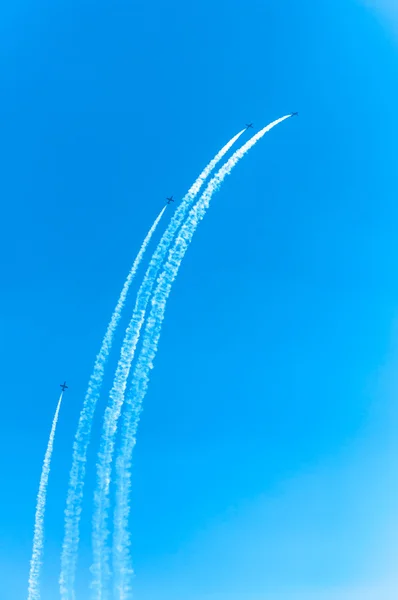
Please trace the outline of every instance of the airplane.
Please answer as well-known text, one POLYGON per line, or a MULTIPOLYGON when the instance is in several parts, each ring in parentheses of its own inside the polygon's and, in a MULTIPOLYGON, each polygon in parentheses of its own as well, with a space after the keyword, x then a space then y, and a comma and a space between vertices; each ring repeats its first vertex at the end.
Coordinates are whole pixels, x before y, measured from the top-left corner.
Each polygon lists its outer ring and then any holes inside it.
POLYGON ((295 112, 291 113, 291 116, 298 116, 299 113, 298 112, 295 112))
POLYGON ((65 389, 68 389, 68 385, 67 387, 66 382, 62 383, 64 384, 60 384, 60 386, 62 389, 62 391, 65 391, 65 389))
POLYGON ((246 129, 253 128, 253 123, 249 123, 251 124, 246 124, 246 129))
POLYGON ((169 203, 174 202, 173 196, 169 197, 167 197, 166 200, 167 200, 167 204, 171 204, 169 203))

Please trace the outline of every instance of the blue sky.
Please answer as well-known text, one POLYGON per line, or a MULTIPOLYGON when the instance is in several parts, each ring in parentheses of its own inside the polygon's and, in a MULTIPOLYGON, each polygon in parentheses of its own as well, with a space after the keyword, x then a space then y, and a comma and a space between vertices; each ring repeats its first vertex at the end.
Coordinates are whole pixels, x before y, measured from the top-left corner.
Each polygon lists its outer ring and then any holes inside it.
MULTIPOLYGON (((213 154, 249 120, 258 128, 295 109, 301 115, 272 131, 238 166, 217 195, 188 252, 170 298, 159 351, 146 402, 135 457, 132 527, 137 599, 146 600, 389 600, 396 597, 397 520, 396 431, 398 265, 397 92, 398 16, 386 2, 379 14, 371 0, 209 2, 87 2, 16 2, 3 6, 0 18, 2 67, 0 105, 3 215, 0 222, 3 290, 1 297, 3 415, 0 424, 3 488, 0 498, 0 598, 26 598, 35 501, 42 460, 61 381, 71 384, 60 415, 49 488, 42 600, 56 598, 65 499, 73 436, 93 361, 126 274, 142 240, 167 195, 182 196, 213 154)), ((101 424, 101 410, 95 420, 82 527, 82 547, 78 582, 79 598, 87 598, 94 463, 101 424)), ((103 410, 117 356, 115 346, 101 403, 103 410)))

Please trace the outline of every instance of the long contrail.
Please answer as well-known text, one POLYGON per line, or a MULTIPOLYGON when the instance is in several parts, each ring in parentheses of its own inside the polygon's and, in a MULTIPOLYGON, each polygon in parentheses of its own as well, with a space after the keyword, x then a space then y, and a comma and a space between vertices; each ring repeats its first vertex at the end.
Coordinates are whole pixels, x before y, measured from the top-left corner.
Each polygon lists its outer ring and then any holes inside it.
POLYGON ((79 525, 82 508, 83 492, 88 447, 90 439, 93 417, 100 392, 104 374, 105 365, 111 349, 114 335, 132 282, 149 243, 165 211, 165 206, 157 217, 145 238, 124 284, 115 309, 109 323, 98 354, 96 358, 93 371, 90 378, 79 420, 73 446, 73 454, 65 512, 65 527, 61 558, 61 569, 59 581, 61 600, 74 600, 75 596, 74 586, 79 542, 79 525))
POLYGON ((123 402, 126 385, 147 307, 160 268, 164 261, 177 232, 183 222, 187 212, 205 181, 217 164, 224 156, 245 130, 242 130, 225 145, 205 168, 180 203, 153 255, 143 281, 137 295, 135 307, 123 341, 120 358, 118 363, 108 406, 105 411, 102 439, 97 462, 97 485, 94 496, 93 539, 92 589, 96 600, 105 600, 110 575, 109 560, 109 551, 107 547, 107 540, 109 533, 107 527, 109 504, 109 490, 113 452, 118 421, 123 402))
POLYGON ((201 197, 191 210, 184 224, 181 228, 174 245, 168 254, 168 259, 160 276, 152 300, 152 306, 143 335, 142 348, 133 374, 131 388, 126 396, 126 409, 122 431, 122 443, 116 462, 116 501, 114 519, 114 537, 113 550, 114 570, 117 576, 116 595, 120 600, 126 600, 130 597, 133 572, 131 565, 130 548, 131 543, 128 525, 129 509, 129 497, 131 485, 131 461, 142 404, 149 383, 149 372, 153 367, 153 363, 157 350, 168 297, 184 256, 199 223, 203 218, 213 195, 219 188, 225 178, 244 155, 269 131, 292 115, 286 115, 265 127, 234 153, 210 181, 201 197))
POLYGON ((42 561, 44 534, 44 518, 46 503, 48 481, 49 477, 54 440, 59 414, 63 396, 63 391, 60 396, 53 420, 47 447, 43 463, 37 499, 35 518, 33 545, 30 567, 28 590, 28 600, 40 600, 40 595, 39 583, 42 561))

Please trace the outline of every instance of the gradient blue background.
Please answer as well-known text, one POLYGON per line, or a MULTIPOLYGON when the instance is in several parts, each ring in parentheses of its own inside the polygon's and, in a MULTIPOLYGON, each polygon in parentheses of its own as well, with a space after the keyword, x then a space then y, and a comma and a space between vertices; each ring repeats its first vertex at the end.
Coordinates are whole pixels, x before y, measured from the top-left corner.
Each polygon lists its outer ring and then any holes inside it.
MULTIPOLYGON (((135 455, 132 528, 137 600, 389 600, 397 597, 397 430, 398 184, 397 155, 398 29, 387 4, 381 14, 355 0, 211 2, 91 2, 15 2, 2 6, 0 22, 1 243, 1 394, 0 599, 12 600, 26 597, 36 495, 42 460, 61 381, 69 382, 57 433, 49 488, 42 600, 57 598, 64 509, 73 438, 90 371, 118 293, 146 231, 170 193, 180 198, 215 152, 250 119, 257 128, 295 109, 301 115, 275 129, 242 161, 218 193, 187 254, 171 295, 135 455)), ((89 598, 90 526, 95 457, 106 394, 118 353, 115 347, 94 429, 85 499, 77 598, 89 598)))

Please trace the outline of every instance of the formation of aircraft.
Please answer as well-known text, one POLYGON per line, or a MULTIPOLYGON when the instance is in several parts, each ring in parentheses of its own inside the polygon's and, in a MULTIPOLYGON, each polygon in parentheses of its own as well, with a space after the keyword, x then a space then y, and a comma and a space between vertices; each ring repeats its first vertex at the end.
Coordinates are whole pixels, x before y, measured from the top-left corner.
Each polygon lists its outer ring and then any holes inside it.
MULTIPOLYGON (((248 123, 250 124, 246 124, 246 130, 252 128, 253 128, 253 123, 248 123)), ((298 112, 295 112, 291 113, 291 116, 298 116, 299 113, 298 112)))
MULTIPOLYGON (((167 204, 169 204, 172 202, 174 202, 174 200, 173 196, 169 196, 171 197, 166 197, 167 204)), ((62 383, 64 384, 60 384, 62 391, 64 391, 69 388, 68 387, 66 384, 66 382, 62 383)), ((254 128, 253 127, 253 123, 248 123, 250 124, 246 124, 246 129, 254 128)), ((298 116, 299 113, 297 112, 296 112, 291 113, 292 118, 294 116, 298 116)))

